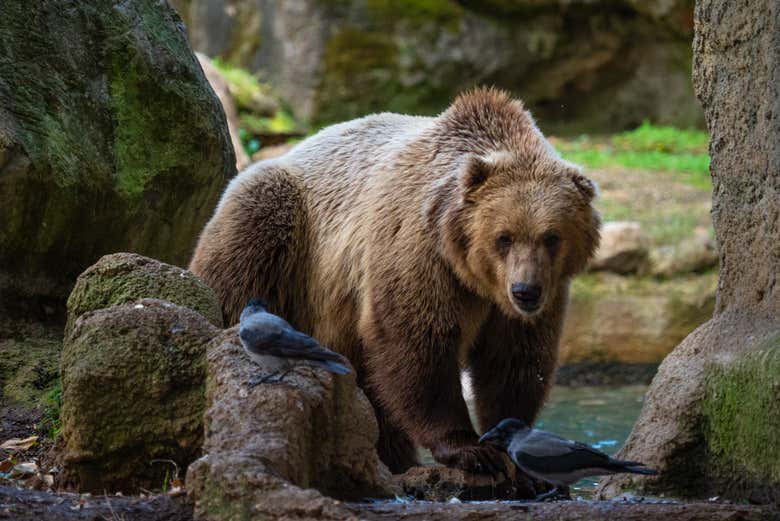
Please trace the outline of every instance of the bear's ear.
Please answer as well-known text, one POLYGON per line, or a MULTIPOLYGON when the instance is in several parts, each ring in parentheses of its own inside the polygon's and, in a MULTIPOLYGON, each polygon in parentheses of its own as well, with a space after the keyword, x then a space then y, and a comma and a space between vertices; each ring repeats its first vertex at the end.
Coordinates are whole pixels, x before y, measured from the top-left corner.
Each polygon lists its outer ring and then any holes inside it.
POLYGON ((490 175, 491 165, 488 161, 481 157, 476 155, 471 155, 467 161, 463 172, 461 176, 461 183, 465 191, 468 192, 472 191, 484 183, 490 175))
POLYGON ((570 177, 578 191, 586 198, 587 202, 592 201, 598 193, 598 188, 595 182, 584 175, 579 167, 571 164, 567 171, 568 176, 570 177))

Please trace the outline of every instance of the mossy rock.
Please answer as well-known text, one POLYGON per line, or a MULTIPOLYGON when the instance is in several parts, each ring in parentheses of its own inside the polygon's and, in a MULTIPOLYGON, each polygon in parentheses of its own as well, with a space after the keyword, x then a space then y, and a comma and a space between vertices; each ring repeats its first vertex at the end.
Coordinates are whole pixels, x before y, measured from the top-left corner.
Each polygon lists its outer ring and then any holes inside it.
POLYGON ((64 481, 82 491, 122 490, 159 489, 172 470, 169 463, 155 463, 155 460, 172 460, 182 472, 200 453, 203 436, 203 414, 205 406, 206 346, 219 331, 198 313, 161 300, 143 299, 135 303, 111 307, 82 315, 76 322, 64 345, 62 359, 62 421, 64 481))
POLYGON ((220 303, 214 292, 196 276, 189 271, 132 253, 118 253, 105 256, 79 276, 67 303, 68 313, 68 320, 65 331, 66 338, 77 318, 87 312, 135 301, 144 298, 154 298, 169 301, 177 305, 197 311, 217 327, 223 327, 223 319, 220 303))
POLYGON ((764 340, 756 348, 727 363, 715 363, 710 366, 705 377, 705 395, 702 402, 703 432, 708 454, 708 472, 713 480, 724 483, 735 497, 747 497, 759 503, 780 502, 780 330, 774 335, 764 340))
POLYGON ((180 19, 165 2, 146 0, 115 2, 52 0, 6 0, 0 22, 3 44, 0 48, 0 163, 2 170, 0 196, 0 299, 10 306, 7 294, 64 299, 78 274, 106 252, 133 250, 176 264, 186 263, 199 233, 212 211, 226 182, 235 174, 235 160, 222 109, 190 48, 180 19))

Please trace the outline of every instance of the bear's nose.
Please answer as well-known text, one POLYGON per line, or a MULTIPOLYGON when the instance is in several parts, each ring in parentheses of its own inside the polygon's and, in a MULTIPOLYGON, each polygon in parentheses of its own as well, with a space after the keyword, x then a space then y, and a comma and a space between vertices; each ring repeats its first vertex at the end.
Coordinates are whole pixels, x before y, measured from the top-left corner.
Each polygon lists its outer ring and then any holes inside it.
POLYGON ((511 290, 512 294, 520 307, 526 311, 533 311, 537 309, 539 305, 539 300, 542 294, 542 287, 537 284, 528 284, 520 282, 512 283, 511 290))

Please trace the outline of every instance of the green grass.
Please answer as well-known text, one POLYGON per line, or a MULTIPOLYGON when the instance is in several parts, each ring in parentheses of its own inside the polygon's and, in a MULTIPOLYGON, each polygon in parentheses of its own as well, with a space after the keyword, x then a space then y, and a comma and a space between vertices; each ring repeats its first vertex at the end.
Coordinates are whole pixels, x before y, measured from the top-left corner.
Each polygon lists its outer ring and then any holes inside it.
POLYGON ((562 155, 567 159, 590 168, 601 168, 617 166, 639 170, 671 172, 682 181, 697 188, 710 190, 709 157, 707 152, 708 136, 706 132, 695 130, 683 130, 672 127, 658 126, 646 122, 636 129, 608 137, 593 137, 585 135, 572 140, 555 140, 555 144, 562 155))

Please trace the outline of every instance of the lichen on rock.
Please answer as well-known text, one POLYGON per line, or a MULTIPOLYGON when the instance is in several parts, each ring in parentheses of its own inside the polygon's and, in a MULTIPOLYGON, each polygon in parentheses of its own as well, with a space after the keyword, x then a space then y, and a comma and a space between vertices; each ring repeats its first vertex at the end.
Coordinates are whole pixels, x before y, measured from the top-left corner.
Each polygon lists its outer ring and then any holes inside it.
POLYGON ((205 406, 206 346, 219 331, 201 315, 163 300, 144 299, 84 314, 77 320, 65 342, 62 357, 62 421, 64 481, 84 491, 131 490, 162 487, 165 474, 172 473, 168 463, 159 463, 154 460, 173 460, 182 471, 200 452, 203 439, 203 414, 205 406))
POLYGON ((216 327, 223 327, 221 306, 214 292, 197 277, 189 271, 132 253, 117 253, 104 256, 80 275, 68 300, 68 320, 65 330, 66 338, 78 317, 87 312, 136 301, 143 298, 153 298, 169 301, 177 305, 194 310, 202 315, 216 327))
POLYGON ((714 480, 720 480, 722 487, 741 492, 755 502, 763 503, 780 501, 780 407, 780 329, 776 334, 769 336, 751 350, 724 364, 716 362, 710 365, 704 378, 705 392, 702 402, 702 427, 704 439, 709 453, 708 471, 714 480))

